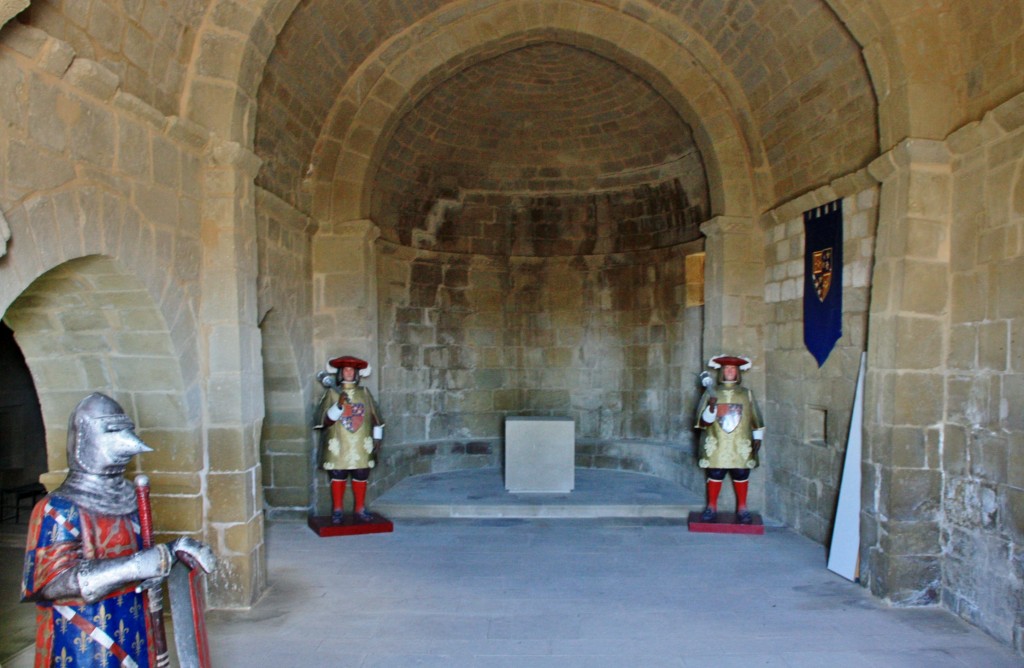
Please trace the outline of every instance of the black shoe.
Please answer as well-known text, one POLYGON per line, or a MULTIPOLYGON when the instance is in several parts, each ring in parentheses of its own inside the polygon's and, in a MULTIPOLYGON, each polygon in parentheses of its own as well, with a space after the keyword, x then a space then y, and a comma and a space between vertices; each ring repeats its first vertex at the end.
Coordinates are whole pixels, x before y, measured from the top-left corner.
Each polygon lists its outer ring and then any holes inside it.
POLYGON ((714 522, 717 517, 717 511, 709 507, 702 512, 700 520, 703 522, 714 522))
POLYGON ((341 524, 343 521, 343 511, 333 511, 331 517, 331 524, 341 524))
POLYGON ((371 513, 368 510, 364 509, 359 511, 355 512, 355 516, 357 520, 365 522, 371 521, 372 517, 371 513))
POLYGON ((740 524, 748 525, 752 524, 752 514, 749 510, 743 509, 736 512, 737 522, 740 524))

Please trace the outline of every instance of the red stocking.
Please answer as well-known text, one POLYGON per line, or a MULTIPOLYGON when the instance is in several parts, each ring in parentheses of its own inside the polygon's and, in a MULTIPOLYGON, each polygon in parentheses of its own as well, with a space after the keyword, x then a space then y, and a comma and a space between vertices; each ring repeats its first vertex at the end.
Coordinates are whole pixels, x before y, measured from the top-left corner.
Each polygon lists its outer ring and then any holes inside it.
POLYGON ((733 484, 736 497, 736 509, 738 513, 747 509, 747 502, 748 484, 749 480, 739 481, 733 480, 733 484))
POLYGON ((342 479, 331 479, 331 486, 332 508, 334 513, 341 513, 343 509, 346 480, 342 479))
POLYGON ((707 495, 707 507, 714 511, 717 511, 717 501, 722 485, 722 481, 708 478, 706 483, 707 495))
POLYGON ((361 481, 353 480, 352 485, 355 502, 354 512, 359 513, 365 511, 365 501, 367 486, 367 481, 361 481))

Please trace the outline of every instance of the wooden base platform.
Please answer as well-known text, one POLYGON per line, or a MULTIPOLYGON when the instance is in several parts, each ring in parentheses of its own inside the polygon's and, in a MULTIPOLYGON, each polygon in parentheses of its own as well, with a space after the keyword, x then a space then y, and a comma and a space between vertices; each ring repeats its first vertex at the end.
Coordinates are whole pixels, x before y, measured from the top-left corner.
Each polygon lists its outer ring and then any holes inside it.
POLYGON ((735 512, 718 512, 716 519, 711 522, 702 522, 701 517, 701 511, 691 511, 688 517, 688 529, 692 532, 743 534, 763 535, 765 531, 762 518, 759 513, 752 513, 752 522, 748 524, 741 524, 737 522, 735 512))
POLYGON ((309 516, 307 525, 320 537, 342 536, 393 532, 393 522, 382 516, 370 511, 370 517, 367 521, 356 518, 354 514, 346 513, 341 523, 333 523, 330 516, 309 516))

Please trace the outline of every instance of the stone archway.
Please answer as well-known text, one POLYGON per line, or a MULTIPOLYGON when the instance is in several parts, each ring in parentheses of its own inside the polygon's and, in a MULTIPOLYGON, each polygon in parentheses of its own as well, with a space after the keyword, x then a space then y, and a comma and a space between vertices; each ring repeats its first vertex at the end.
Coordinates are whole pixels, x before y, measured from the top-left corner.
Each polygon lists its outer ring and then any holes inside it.
POLYGON ((159 532, 202 534, 204 511, 198 474, 204 465, 196 424, 189 417, 181 368, 166 321, 143 284, 110 256, 93 255, 66 261, 33 281, 9 306, 3 320, 12 329, 34 380, 45 425, 48 472, 42 478, 49 488, 60 483, 66 470, 67 419, 77 402, 90 392, 101 391, 117 399, 136 423, 138 433, 155 451, 137 459, 136 467, 149 473, 154 482, 155 516, 159 532))
POLYGON ((707 170, 713 214, 752 215, 759 202, 769 201, 771 187, 767 173, 755 178, 755 171, 766 165, 743 92, 718 57, 681 22, 666 13, 647 23, 589 3, 556 3, 561 11, 533 12, 527 2, 507 2, 466 14, 463 5, 442 11, 417 26, 416 41, 391 40, 372 59, 385 67, 361 67, 338 94, 313 153, 311 165, 312 214, 318 219, 339 222, 366 218, 370 210, 373 176, 396 124, 427 90, 449 76, 453 67, 460 69, 513 48, 543 41, 553 41, 588 50, 634 71, 663 96, 692 129, 707 170))

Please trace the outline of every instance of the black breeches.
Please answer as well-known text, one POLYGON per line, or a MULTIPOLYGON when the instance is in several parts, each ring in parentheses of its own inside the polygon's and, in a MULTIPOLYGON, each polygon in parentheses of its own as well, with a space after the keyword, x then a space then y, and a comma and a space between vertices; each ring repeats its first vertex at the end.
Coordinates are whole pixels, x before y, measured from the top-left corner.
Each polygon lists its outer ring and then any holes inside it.
POLYGON ((370 468, 364 468, 362 469, 340 470, 332 470, 328 472, 331 480, 347 480, 350 474, 353 481, 365 482, 369 480, 370 468))
POLYGON ((746 481, 750 475, 750 469, 737 468, 731 469, 709 468, 707 471, 707 478, 712 480, 723 481, 727 473, 732 477, 733 481, 738 482, 746 481))

